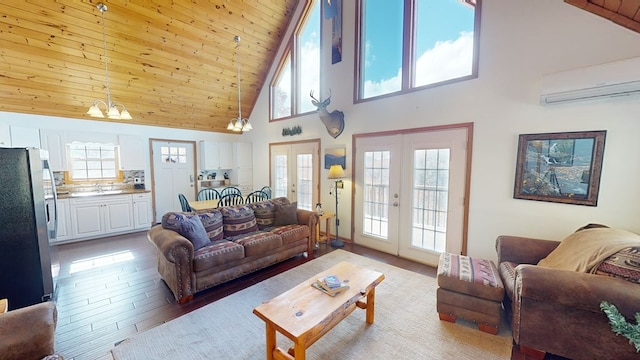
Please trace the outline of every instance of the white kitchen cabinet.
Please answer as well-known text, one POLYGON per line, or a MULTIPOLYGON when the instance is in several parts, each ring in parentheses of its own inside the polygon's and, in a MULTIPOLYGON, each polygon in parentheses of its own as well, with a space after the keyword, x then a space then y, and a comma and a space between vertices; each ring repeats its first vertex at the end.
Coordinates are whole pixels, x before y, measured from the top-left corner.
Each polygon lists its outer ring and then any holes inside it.
POLYGON ((35 128, 29 128, 13 126, 10 126, 11 142, 11 147, 31 147, 40 148, 40 136, 39 129, 35 128))
POLYGON ((133 194, 132 197, 133 212, 134 222, 134 229, 147 229, 151 227, 152 220, 151 197, 151 193, 143 193, 141 194, 133 194))
POLYGON ((8 124, 4 124, 0 123, 0 147, 11 147, 11 139, 10 128, 8 124))
POLYGON ((111 234, 128 232, 134 229, 133 222, 133 211, 131 195, 110 195, 108 196, 102 196, 71 199, 70 205, 71 211, 72 235, 74 239, 94 237, 98 237, 111 234))
POLYGON ((227 142, 200 141, 200 164, 201 170, 208 170, 231 169, 233 168, 234 161, 233 156, 233 143, 227 142))
POLYGON ((145 140, 141 137, 130 135, 119 135, 118 140, 119 140, 120 156, 120 166, 121 170, 143 170, 147 167, 148 157, 148 149, 145 148, 145 140))
POLYGON ((236 185, 242 192, 245 195, 253 191, 252 150, 252 143, 237 142, 233 144, 233 153, 234 165, 231 174, 231 183, 236 185))
POLYGON ((69 199, 59 199, 57 203, 57 210, 58 222, 56 238, 56 242, 66 241, 72 239, 70 225, 70 203, 69 199))
POLYGON ((40 131, 40 143, 42 148, 48 150, 49 154, 49 161, 52 171, 67 171, 68 169, 67 163, 66 142, 65 133, 60 131, 44 129, 40 131))

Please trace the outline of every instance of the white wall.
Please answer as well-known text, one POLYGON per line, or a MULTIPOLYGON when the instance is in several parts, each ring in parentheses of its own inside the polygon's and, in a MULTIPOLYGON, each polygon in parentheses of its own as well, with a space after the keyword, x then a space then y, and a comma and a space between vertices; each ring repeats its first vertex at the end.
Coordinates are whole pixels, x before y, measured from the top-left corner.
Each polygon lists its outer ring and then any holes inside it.
MULTIPOLYGON (((494 241, 499 234, 509 234, 554 239, 562 239, 577 228, 589 222, 596 222, 640 232, 640 189, 636 181, 640 176, 640 117, 640 96, 544 107, 539 104, 541 76, 550 73, 627 58, 640 56, 640 35, 580 9, 556 0, 484 0, 482 11, 479 78, 468 81, 365 103, 353 105, 354 33, 355 4, 344 0, 343 51, 342 63, 331 65, 329 50, 324 53, 324 88, 331 88, 333 95, 329 110, 338 109, 345 113, 346 130, 336 139, 330 138, 316 114, 268 124, 268 87, 264 87, 252 115, 254 149, 263 149, 254 153, 254 184, 268 183, 268 159, 265 151, 269 142, 277 142, 321 138, 321 149, 343 144, 347 147, 347 176, 351 176, 351 153, 352 135, 401 128, 414 128, 434 125, 473 122, 474 129, 468 246, 468 255, 495 258, 494 241), (607 130, 598 206, 593 207, 513 199, 517 141, 520 133, 607 130), (301 136, 281 137, 282 128, 300 125, 304 131, 301 136)), ((340 196, 341 236, 349 236, 351 227, 350 211, 351 203, 350 182, 340 196)), ((333 207, 333 199, 328 192, 327 170, 323 169, 321 201, 328 210, 333 207)), ((325 49, 329 49, 331 21, 323 20, 325 49)))

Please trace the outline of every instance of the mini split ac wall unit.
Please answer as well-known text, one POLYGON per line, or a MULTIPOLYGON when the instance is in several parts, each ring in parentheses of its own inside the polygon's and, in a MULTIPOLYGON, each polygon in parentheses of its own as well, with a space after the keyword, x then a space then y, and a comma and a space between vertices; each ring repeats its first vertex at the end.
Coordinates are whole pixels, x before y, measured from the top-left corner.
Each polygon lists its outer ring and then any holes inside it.
POLYGON ((542 79, 542 88, 540 99, 541 105, 546 105, 606 98, 640 94, 640 57, 628 59, 545 75, 542 79))

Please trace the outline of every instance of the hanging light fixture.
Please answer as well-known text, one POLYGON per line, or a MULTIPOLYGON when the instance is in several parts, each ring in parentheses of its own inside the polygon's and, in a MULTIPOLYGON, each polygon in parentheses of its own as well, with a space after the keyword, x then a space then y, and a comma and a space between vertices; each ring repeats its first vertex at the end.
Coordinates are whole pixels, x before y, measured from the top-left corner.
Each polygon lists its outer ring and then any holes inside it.
POLYGON ((253 130, 254 129, 247 118, 242 118, 241 104, 240 71, 240 36, 235 36, 234 40, 237 44, 236 47, 237 53, 238 73, 237 77, 238 99, 238 117, 230 120, 226 130, 236 131, 236 132, 253 130))
POLYGON ((96 8, 102 13, 102 24, 103 44, 106 81, 106 88, 107 102, 100 100, 95 100, 93 104, 89 109, 86 114, 90 115, 91 117, 104 118, 104 114, 98 105, 101 104, 105 106, 108 119, 114 119, 131 120, 132 118, 124 105, 113 103, 111 100, 109 84, 109 79, 107 49, 105 26, 105 16, 104 14, 108 9, 106 5, 102 3, 97 3, 96 8), (118 111, 118 107, 122 107, 122 111, 118 111))

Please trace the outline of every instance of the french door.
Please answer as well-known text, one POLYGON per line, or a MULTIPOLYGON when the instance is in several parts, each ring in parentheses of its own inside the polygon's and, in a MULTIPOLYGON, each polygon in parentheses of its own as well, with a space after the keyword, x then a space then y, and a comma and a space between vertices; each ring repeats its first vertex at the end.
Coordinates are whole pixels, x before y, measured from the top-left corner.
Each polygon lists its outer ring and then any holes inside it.
POLYGON ((375 249, 435 266, 442 252, 461 253, 465 236, 465 198, 467 159, 467 127, 356 138, 356 151, 354 207, 354 242, 375 249))
POLYGON ((153 181, 154 205, 155 213, 154 211, 155 222, 160 222, 165 213, 173 211, 181 211, 181 206, 177 195, 182 192, 188 200, 195 200, 195 142, 186 142, 166 140, 159 140, 151 139, 151 150, 152 162, 151 173, 153 181))
POLYGON ((277 197, 285 197, 289 198, 291 202, 297 202, 298 208, 309 210, 313 210, 319 194, 319 174, 320 170, 319 159, 319 141, 310 141, 306 142, 277 144, 270 144, 270 181, 274 198, 277 197))

